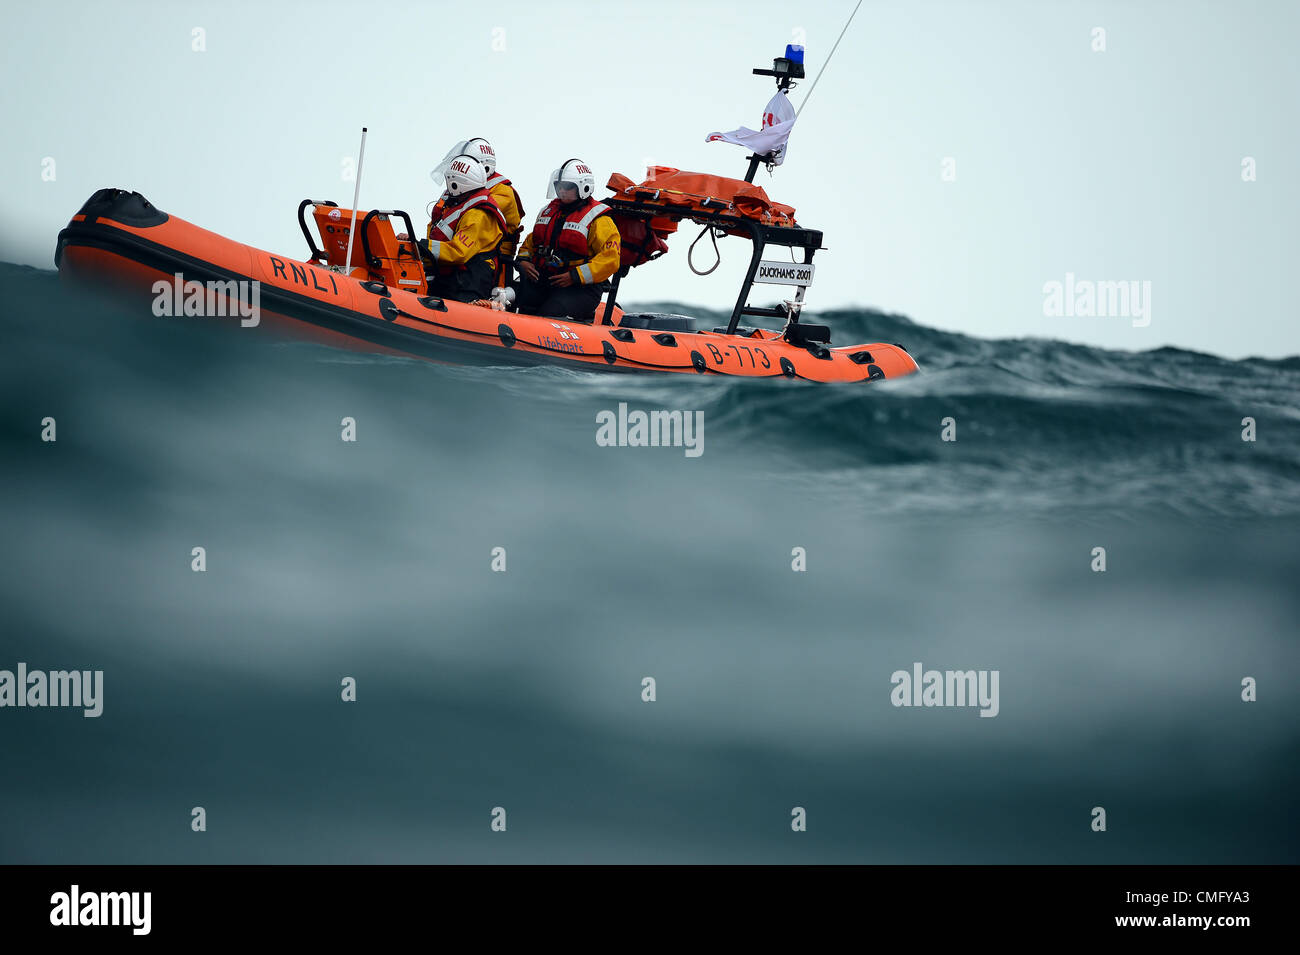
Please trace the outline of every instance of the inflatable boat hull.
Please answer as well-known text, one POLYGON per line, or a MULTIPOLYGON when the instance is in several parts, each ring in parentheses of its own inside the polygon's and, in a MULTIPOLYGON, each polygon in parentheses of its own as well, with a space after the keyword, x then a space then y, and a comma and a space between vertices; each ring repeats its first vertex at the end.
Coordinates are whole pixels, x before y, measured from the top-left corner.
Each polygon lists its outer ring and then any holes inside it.
POLYGON ((902 347, 890 343, 836 347, 812 343, 800 347, 782 339, 778 332, 755 329, 743 334, 636 327, 598 325, 514 313, 420 295, 244 245, 158 210, 136 193, 101 189, 59 234, 55 257, 60 273, 162 296, 160 283, 257 283, 258 321, 294 335, 349 349, 415 356, 439 361, 514 364, 554 363, 600 370, 791 378, 820 382, 873 380, 898 377, 915 372, 918 366, 902 347))

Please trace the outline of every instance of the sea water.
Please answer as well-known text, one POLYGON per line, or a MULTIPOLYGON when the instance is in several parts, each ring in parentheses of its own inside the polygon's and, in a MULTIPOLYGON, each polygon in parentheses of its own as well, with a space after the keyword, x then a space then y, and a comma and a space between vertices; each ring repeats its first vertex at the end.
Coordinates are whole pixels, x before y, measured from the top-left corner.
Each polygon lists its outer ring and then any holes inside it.
POLYGON ((64 288, 52 273, 2 266, 8 303, 3 321, 1 668, 102 671, 98 719, 51 707, 0 708, 0 863, 307 862, 871 862, 1296 863, 1300 858, 1293 795, 1299 782, 1300 359, 1234 361, 1170 348, 1129 354, 1042 340, 991 341, 950 334, 870 311, 820 313, 839 343, 901 342, 922 364, 919 376, 857 386, 456 365, 354 354, 222 323, 138 315, 64 288), (705 453, 598 441, 599 416, 621 407, 703 415, 705 453), (996 688, 997 706, 947 705, 967 673, 996 688), (924 673, 955 674, 927 704, 924 673), (902 706, 892 677, 919 674, 902 706))

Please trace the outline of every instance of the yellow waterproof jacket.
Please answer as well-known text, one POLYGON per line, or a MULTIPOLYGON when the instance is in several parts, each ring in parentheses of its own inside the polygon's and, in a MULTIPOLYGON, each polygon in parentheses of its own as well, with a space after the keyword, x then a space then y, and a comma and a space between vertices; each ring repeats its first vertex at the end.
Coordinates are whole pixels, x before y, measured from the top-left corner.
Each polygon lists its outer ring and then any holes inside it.
POLYGON ((509 258, 515 252, 515 238, 520 230, 523 214, 523 209, 516 191, 510 182, 496 174, 489 180, 489 193, 506 220, 505 236, 501 246, 501 253, 509 258), (496 180, 495 184, 492 184, 492 178, 496 180))
POLYGON ((500 282, 500 258, 499 247, 504 234, 505 218, 485 189, 466 197, 462 202, 449 206, 440 201, 433 211, 426 239, 422 241, 422 256, 431 263, 434 274, 430 282, 431 294, 450 296, 460 301, 472 301, 487 298, 493 287, 500 282))
POLYGON ((487 211, 477 208, 469 208, 459 217, 452 238, 446 238, 442 232, 434 230, 436 223, 430 222, 428 250, 431 257, 437 260, 440 271, 465 267, 477 256, 495 253, 503 238, 503 232, 497 218, 487 211))
MULTIPOLYGON (((571 271, 575 284, 592 285, 601 283, 612 277, 620 267, 620 254, 621 240, 617 227, 608 215, 601 215, 591 223, 587 235, 588 257, 584 259, 570 259, 565 261, 566 267, 571 271)), ((531 259, 535 251, 535 231, 526 237, 517 258, 521 260, 531 259)))

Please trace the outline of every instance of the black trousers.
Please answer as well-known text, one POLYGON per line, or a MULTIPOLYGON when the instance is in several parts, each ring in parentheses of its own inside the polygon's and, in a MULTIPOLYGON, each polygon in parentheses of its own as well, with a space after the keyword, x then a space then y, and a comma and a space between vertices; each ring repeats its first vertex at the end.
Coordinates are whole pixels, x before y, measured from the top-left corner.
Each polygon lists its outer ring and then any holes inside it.
POLYGON ((556 288, 544 282, 535 282, 522 275, 516 287, 516 305, 519 312, 546 317, 566 317, 579 322, 592 323, 602 294, 602 288, 591 286, 572 286, 564 288, 556 288))
POLYGON ((473 258, 466 266, 444 275, 433 274, 427 275, 430 295, 462 302, 469 302, 489 298, 495 283, 495 256, 488 262, 483 256, 473 258))
POLYGON ((481 283, 476 284, 467 282, 458 274, 440 276, 436 275, 427 275, 429 296, 467 303, 477 300, 489 298, 490 294, 490 287, 485 291, 481 290, 481 283))

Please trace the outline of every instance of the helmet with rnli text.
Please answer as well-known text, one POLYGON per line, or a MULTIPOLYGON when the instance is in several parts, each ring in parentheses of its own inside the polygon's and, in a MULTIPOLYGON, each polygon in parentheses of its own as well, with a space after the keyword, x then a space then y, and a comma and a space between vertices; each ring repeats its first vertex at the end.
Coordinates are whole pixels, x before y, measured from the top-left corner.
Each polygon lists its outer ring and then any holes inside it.
POLYGON ((452 158, 445 174, 446 190, 451 197, 459 197, 485 187, 487 176, 484 165, 472 155, 462 154, 452 158))
POLYGON ((557 171, 554 176, 553 189, 558 197, 561 189, 570 188, 575 188, 579 199, 587 199, 592 195, 595 189, 595 177, 593 172, 582 160, 574 158, 566 161, 557 171))
POLYGON ((476 137, 467 141, 461 152, 476 158, 484 165, 488 178, 496 173, 496 154, 491 144, 485 139, 481 137, 476 137))

